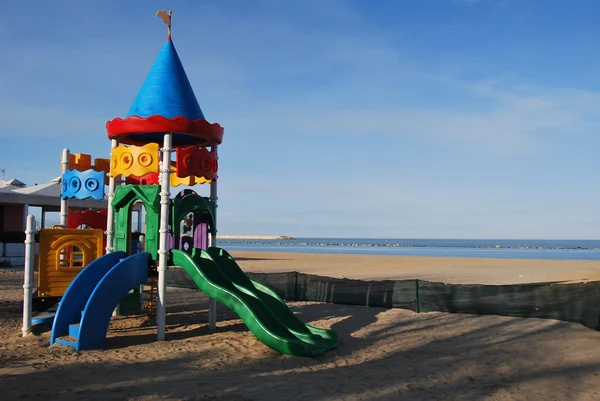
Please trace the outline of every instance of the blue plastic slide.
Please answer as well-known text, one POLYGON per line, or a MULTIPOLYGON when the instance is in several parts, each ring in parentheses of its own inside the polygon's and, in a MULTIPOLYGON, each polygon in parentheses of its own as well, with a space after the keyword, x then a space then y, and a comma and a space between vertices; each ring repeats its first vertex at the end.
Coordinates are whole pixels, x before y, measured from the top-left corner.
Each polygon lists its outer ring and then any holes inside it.
POLYGON ((125 257, 125 252, 113 252, 105 255, 95 260, 88 265, 76 276, 67 289, 63 296, 55 315, 51 336, 50 344, 52 345, 58 337, 68 335, 70 324, 80 321, 81 315, 90 296, 99 282, 119 261, 125 257))
POLYGON ((130 290, 146 282, 148 278, 148 267, 150 254, 146 253, 135 254, 125 259, 120 259, 125 256, 123 252, 113 252, 98 259, 85 268, 70 285, 61 302, 57 311, 53 326, 50 344, 56 343, 73 347, 78 351, 101 348, 105 344, 106 335, 112 314, 120 301, 130 290), (69 334, 72 339, 58 338, 69 334))

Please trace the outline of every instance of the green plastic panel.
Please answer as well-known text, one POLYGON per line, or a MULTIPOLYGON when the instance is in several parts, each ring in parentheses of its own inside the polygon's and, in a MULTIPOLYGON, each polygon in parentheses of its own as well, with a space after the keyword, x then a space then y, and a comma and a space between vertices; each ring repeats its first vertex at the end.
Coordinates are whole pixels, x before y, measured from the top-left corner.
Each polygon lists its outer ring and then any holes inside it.
POLYGON ((209 218, 209 230, 211 234, 216 234, 216 215, 214 202, 208 200, 194 193, 192 193, 180 198, 173 199, 172 216, 172 221, 171 228, 173 235, 179 234, 181 227, 181 222, 186 215, 193 212, 207 215, 209 218))
POLYGON ((141 201, 144 205, 146 213, 145 226, 146 224, 145 241, 145 251, 151 254, 154 259, 158 259, 158 238, 160 219, 160 186, 156 185, 121 185, 116 188, 112 205, 115 214, 114 245, 116 251, 123 251, 129 254, 131 245, 130 237, 131 231, 131 214, 134 202, 141 201))

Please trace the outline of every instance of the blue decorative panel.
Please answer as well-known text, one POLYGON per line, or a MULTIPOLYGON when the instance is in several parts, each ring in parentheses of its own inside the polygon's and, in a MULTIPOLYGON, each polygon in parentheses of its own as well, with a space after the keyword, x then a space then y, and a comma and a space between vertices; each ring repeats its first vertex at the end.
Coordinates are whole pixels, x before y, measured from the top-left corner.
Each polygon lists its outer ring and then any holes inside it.
POLYGON ((82 200, 90 198, 97 200, 102 200, 104 197, 104 171, 99 171, 89 170, 82 172, 78 170, 71 170, 64 173, 62 177, 62 190, 61 195, 62 199, 77 199, 82 200))

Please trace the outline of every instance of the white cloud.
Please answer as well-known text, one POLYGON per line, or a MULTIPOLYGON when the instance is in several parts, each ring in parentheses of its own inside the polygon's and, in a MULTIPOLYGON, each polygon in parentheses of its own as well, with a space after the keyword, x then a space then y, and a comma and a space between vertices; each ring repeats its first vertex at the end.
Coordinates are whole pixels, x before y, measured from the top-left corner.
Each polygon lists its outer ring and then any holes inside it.
MULTIPOLYGON (((462 86, 474 89, 472 96, 481 100, 494 99, 494 104, 483 109, 454 108, 413 108, 402 104, 395 107, 389 104, 380 109, 378 104, 365 104, 361 106, 358 100, 355 108, 331 107, 324 110, 311 106, 311 97, 304 97, 301 104, 292 100, 283 104, 264 105, 265 114, 255 113, 246 116, 242 112, 232 113, 232 120, 249 131, 256 132, 266 129, 275 133, 292 133, 296 134, 320 132, 344 137, 369 136, 376 138, 382 136, 410 136, 437 141, 442 140, 460 145, 468 144, 480 151, 482 146, 489 150, 514 153, 535 152, 545 145, 547 135, 558 133, 570 137, 589 134, 600 126, 599 122, 591 105, 598 104, 600 94, 569 90, 555 90, 550 93, 533 89, 523 93, 510 89, 499 89, 465 82, 462 86)), ((335 96, 331 96, 331 102, 335 105, 335 96)))

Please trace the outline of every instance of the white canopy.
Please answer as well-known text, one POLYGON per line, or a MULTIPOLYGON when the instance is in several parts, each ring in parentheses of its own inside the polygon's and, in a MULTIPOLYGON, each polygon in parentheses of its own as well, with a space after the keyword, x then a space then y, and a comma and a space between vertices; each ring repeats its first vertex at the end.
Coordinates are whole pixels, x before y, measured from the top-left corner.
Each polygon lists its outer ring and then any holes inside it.
MULTIPOLYGON (((61 192, 61 177, 58 177, 45 184, 26 186, 20 181, 15 179, 8 181, 0 180, 0 204, 26 204, 30 206, 42 206, 57 210, 60 210, 61 192), (23 185, 8 184, 15 182, 23 185), (8 185, 2 186, 2 183, 6 183, 8 185)), ((107 197, 100 201, 92 199, 83 200, 69 199, 69 208, 84 209, 94 209, 98 210, 107 208, 107 197)))
POLYGON ((2 180, 0 180, 0 188, 7 187, 24 187, 27 185, 26 184, 15 178, 8 181, 2 180))

